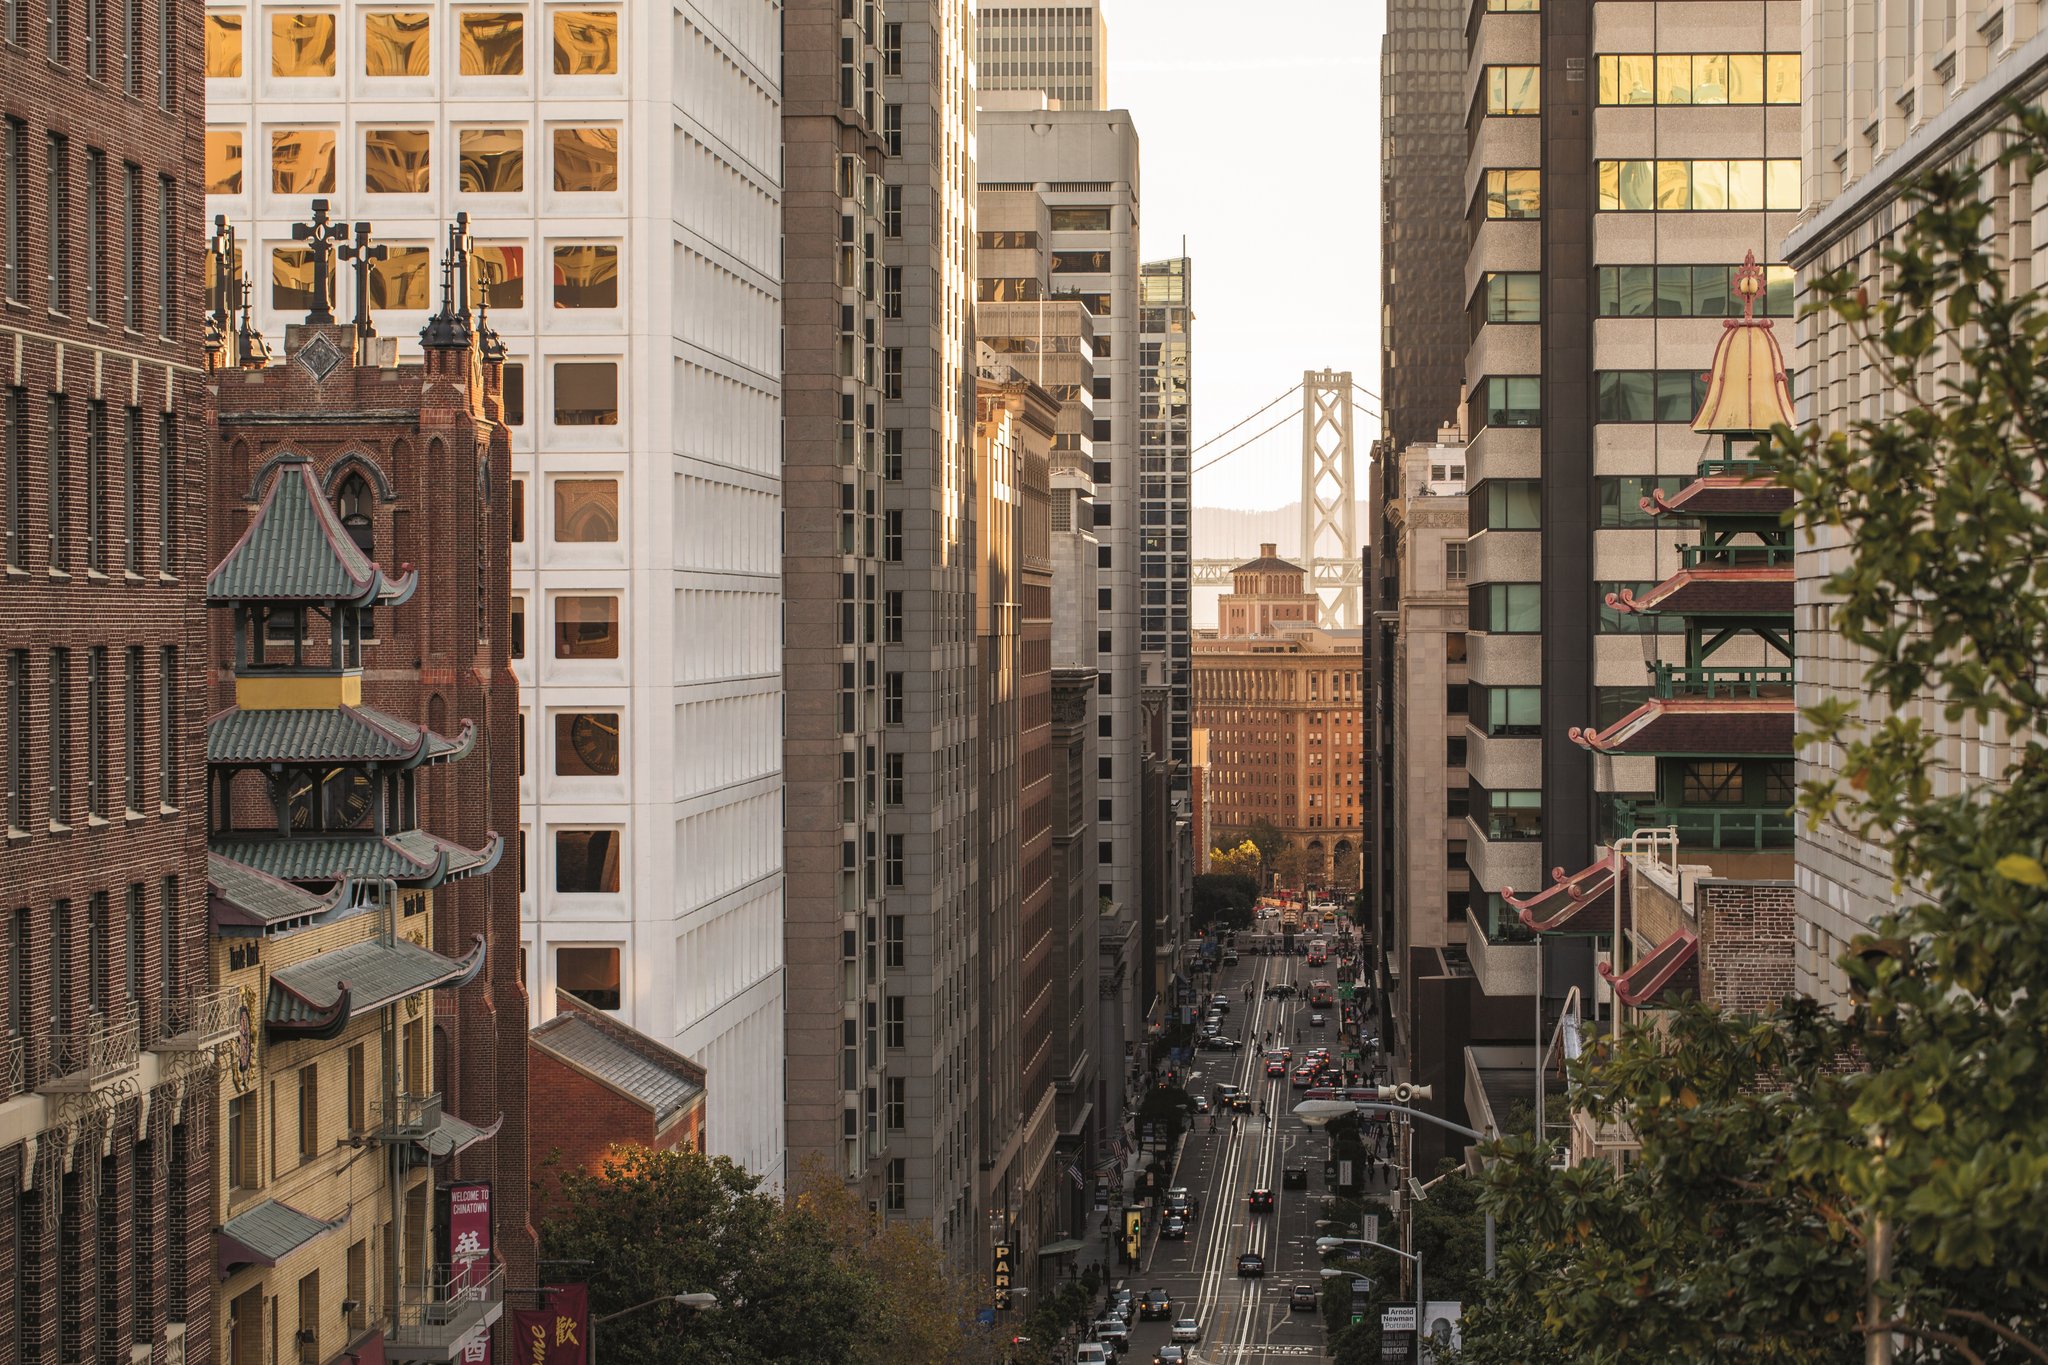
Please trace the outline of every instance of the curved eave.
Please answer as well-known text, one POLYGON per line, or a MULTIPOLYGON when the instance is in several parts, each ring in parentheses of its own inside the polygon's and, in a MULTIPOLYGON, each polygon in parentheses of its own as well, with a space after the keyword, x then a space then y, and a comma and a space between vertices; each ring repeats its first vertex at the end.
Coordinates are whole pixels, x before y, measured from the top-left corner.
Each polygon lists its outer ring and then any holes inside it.
POLYGON ((435 984, 435 988, 460 988, 473 983, 483 971, 487 960, 487 946, 485 937, 480 933, 474 936, 471 951, 457 962, 457 971, 447 978, 435 984))
POLYGON ((1724 517, 1765 518, 1779 516, 1792 505, 1792 490, 1772 482, 1731 475, 1704 475, 1669 495, 1656 488, 1639 501, 1643 510, 1653 516, 1673 516, 1691 519, 1724 517), (1762 501, 1764 506, 1716 506, 1732 498, 1762 501))
POLYGON ((1527 897, 1516 897, 1512 887, 1502 887, 1503 902, 1517 911, 1522 925, 1536 932, 1552 932, 1563 928, 1583 913, 1602 908, 1610 909, 1619 881, 1618 855, 1611 855, 1567 878, 1561 868, 1553 869, 1554 885, 1527 897))
POLYGON ((1705 566, 1683 570, 1659 583, 1638 598, 1630 587, 1606 595, 1605 604, 1611 609, 1624 614, 1696 616, 1706 618, 1791 616, 1793 609, 1793 571, 1791 566, 1705 566), (1781 590, 1785 600, 1782 605, 1775 602, 1689 602, 1686 598, 1707 596, 1717 589, 1727 590, 1746 587, 1775 598, 1781 590))
POLYGON ((348 981, 337 982, 337 996, 331 1004, 323 1005, 313 1002, 273 976, 268 985, 274 997, 280 995, 297 1003, 301 1013, 295 1017, 283 1019, 265 1018, 266 1035, 274 1041, 284 1038, 328 1040, 338 1036, 346 1027, 352 1014, 352 991, 348 981))
POLYGON ((1694 958, 1698 938, 1691 930, 1682 928, 1634 964, 1626 973, 1614 973, 1611 962, 1600 962, 1597 969, 1602 979, 1607 981, 1622 1002, 1631 1006, 1639 1006, 1652 999, 1694 958))
POLYGON ((1714 698, 1690 697, 1648 700, 1604 730, 1572 726, 1567 733, 1572 742, 1597 754, 1773 757, 1794 752, 1795 706, 1791 698, 1714 698))
POLYGON ((475 864, 451 871, 448 866, 450 859, 445 850, 441 856, 441 876, 430 885, 438 886, 442 882, 489 874, 496 869, 502 859, 507 842, 493 830, 487 833, 487 843, 483 849, 474 851, 474 855, 478 860, 475 864))
MULTIPOLYGON (((320 906, 302 913, 267 917, 243 905, 233 897, 209 885, 209 908, 212 927, 217 934, 233 937, 247 937, 278 933, 326 922, 351 906, 355 884, 354 878, 344 877, 333 885, 320 906)), ((249 868, 249 873, 304 894, 302 888, 249 868)))
POLYGON ((411 599, 417 591, 419 581, 417 571, 407 569, 398 579, 385 578, 380 572, 379 597, 375 604, 381 606, 395 606, 402 605, 411 599))
MULTIPOLYGON (((444 747, 429 754, 427 760, 434 763, 455 762, 467 757, 474 749, 478 735, 478 728, 474 720, 465 718, 461 729, 451 741, 435 734, 431 738, 444 747)), ((422 729, 423 737, 430 733, 422 729)))

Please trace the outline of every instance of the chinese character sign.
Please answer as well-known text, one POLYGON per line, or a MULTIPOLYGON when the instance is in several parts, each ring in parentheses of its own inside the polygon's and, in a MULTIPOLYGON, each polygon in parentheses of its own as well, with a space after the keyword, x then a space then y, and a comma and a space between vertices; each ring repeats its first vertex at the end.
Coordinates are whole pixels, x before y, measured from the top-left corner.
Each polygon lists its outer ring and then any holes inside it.
POLYGON ((513 1309, 510 1314, 512 1322, 511 1338, 518 1365, 588 1365, 588 1298, 585 1284, 550 1286, 542 1291, 543 1307, 533 1310, 513 1309))
MULTIPOLYGON (((490 1276, 492 1251, 491 1188, 489 1183, 477 1182, 449 1186, 447 1231, 451 1297, 463 1297, 463 1291, 471 1285, 481 1286, 490 1276)), ((461 1365, 491 1365, 491 1331, 484 1329, 462 1344, 461 1365)))

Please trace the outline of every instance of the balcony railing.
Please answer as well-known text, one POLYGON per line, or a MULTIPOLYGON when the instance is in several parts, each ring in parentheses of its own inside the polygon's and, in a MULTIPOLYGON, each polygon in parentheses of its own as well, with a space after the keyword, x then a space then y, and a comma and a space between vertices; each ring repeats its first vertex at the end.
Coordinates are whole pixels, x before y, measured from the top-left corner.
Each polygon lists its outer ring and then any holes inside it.
POLYGON ((23 1038, 19 1035, 10 1035, 0 1040, 0 1102, 25 1093, 26 1088, 25 1047, 23 1038))
POLYGON ((369 1119, 371 1134, 382 1142, 414 1142, 440 1125, 443 1109, 443 1098, 438 1094, 400 1094, 390 1099, 378 1099, 369 1106, 369 1119))
POLYGON ((469 1338, 497 1321, 503 1312, 504 1268, 458 1266, 448 1270, 436 1270, 428 1284, 402 1285, 398 1305, 379 1315, 388 1324, 384 1353, 389 1360, 447 1362, 457 1359, 469 1338))
POLYGON ((1697 467, 1700 477, 1730 474, 1765 480, 1771 476, 1762 461, 1751 458, 1713 458, 1701 460, 1697 467))
POLYGON ((1653 664, 1655 693, 1659 698, 1696 697, 1763 698, 1792 695, 1793 671, 1789 666, 1765 667, 1689 666, 1668 662, 1653 664))
POLYGON ((135 1003, 131 1001, 84 1020, 79 1028, 41 1035, 43 1045, 41 1052, 45 1067, 41 1088, 47 1091, 90 1091, 126 1075, 140 1065, 140 1021, 135 1003))
POLYGON ((1608 843, 1644 828, 1677 828, 1681 848, 1728 850, 1789 849, 1794 839, 1795 817, 1787 810, 1772 808, 1691 806, 1668 806, 1610 797, 1605 799, 1607 815, 1605 837, 1608 843))
POLYGON ((1786 566, 1793 562, 1795 547, 1788 545, 1743 544, 1717 545, 1683 544, 1678 547, 1682 567, 1688 569, 1704 567, 1722 568, 1786 566))
POLYGON ((227 986, 190 994, 157 998, 153 1003, 162 1031, 155 1048, 164 1051, 194 1051, 217 1045, 232 1038, 238 1029, 241 993, 238 988, 227 986))

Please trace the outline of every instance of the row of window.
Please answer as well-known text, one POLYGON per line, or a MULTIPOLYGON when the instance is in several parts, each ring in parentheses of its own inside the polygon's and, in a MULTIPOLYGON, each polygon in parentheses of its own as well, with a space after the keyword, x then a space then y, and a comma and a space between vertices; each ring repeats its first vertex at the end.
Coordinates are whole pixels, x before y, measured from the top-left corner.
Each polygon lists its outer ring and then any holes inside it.
POLYGON ((117 419, 102 399, 75 404, 67 393, 49 393, 35 414, 25 388, 13 387, 4 392, 4 445, 0 456, 0 565, 25 572, 35 563, 59 580, 79 571, 91 576, 139 575, 149 566, 165 577, 175 574, 177 548, 175 539, 179 466, 174 415, 158 413, 156 458, 150 470, 142 408, 121 408, 117 419), (154 518, 145 511, 145 480, 154 472, 154 518), (41 470, 31 473, 31 449, 40 439, 41 470), (31 513, 40 503, 40 535, 31 530, 31 513), (150 532, 155 540, 153 556, 145 551, 150 532), (40 431, 31 429, 40 416, 40 431))
POLYGON ((11 649, 5 659, 5 746, 0 761, 5 776, 5 819, 11 834, 27 834, 39 813, 49 833, 68 832, 82 813, 90 827, 108 824, 117 816, 134 819, 175 809, 179 775, 177 694, 181 681, 176 646, 159 647, 153 688, 145 673, 145 649, 137 645, 116 652, 103 645, 83 650, 56 647, 44 653, 39 671, 31 650, 11 649), (150 787, 146 756, 149 724, 156 729, 156 781, 150 787), (39 741, 45 745, 42 772, 31 771, 31 747, 39 741), (117 791, 113 749, 118 741, 121 766, 117 791), (145 808, 149 795, 155 796, 156 813, 145 808))
MULTIPOLYGON (((1488 738, 1528 738, 1542 734, 1540 686, 1498 686, 1476 683, 1469 684, 1470 724, 1488 738)), ((1648 686, 1595 687, 1593 725, 1603 730, 1641 706, 1652 694, 1648 686)))
MULTIPOLYGON (((569 594, 553 596, 554 626, 553 658, 564 660, 604 660, 620 658, 622 635, 619 620, 619 597, 607 594, 569 594)), ((526 658, 526 597, 515 593, 511 601, 511 658, 526 658)))
MULTIPOLYGON (((1670 496, 1693 480, 1689 475, 1627 475, 1595 477, 1596 526, 1600 529, 1629 529, 1661 526, 1666 529, 1691 524, 1675 518, 1654 518, 1640 504, 1654 489, 1670 496)), ((1542 529, 1540 480, 1533 479, 1488 479, 1474 486, 1467 497, 1468 533, 1474 536, 1484 531, 1530 531, 1542 529)))
MULTIPOLYGON (((620 305, 619 265, 620 249, 614 242, 552 242, 547 248, 551 268, 546 301, 556 310, 612 310, 620 305)), ((435 305, 435 249, 423 244, 385 244, 386 256, 369 264, 369 303, 376 309, 425 310, 435 305)), ((517 310, 526 306, 526 245, 485 243, 475 246, 471 263, 477 300, 499 310, 517 310)), ((317 303, 311 248, 297 245, 278 245, 270 251, 270 306, 281 313, 306 312, 317 303)))
MULTIPOLYGON (((104 6, 97 0, 82 0, 82 33, 66 0, 46 0, 44 50, 51 64, 71 66, 75 44, 82 44, 82 73, 93 82, 110 83, 109 62, 118 44, 120 90, 129 98, 142 99, 144 91, 145 42, 143 0, 118 0, 118 5, 104 6)), ((160 3, 154 57, 156 91, 159 107, 168 113, 178 107, 172 57, 178 46, 176 5, 160 3)), ((19 0, 9 0, 0 10, 0 39, 20 48, 28 46, 26 8, 19 0)))
POLYGON ((1801 206, 1801 161, 1797 158, 1762 159, 1604 160, 1597 162, 1598 208, 1603 211, 1797 211, 1801 206))
MULTIPOLYGON (((426 194, 432 190, 433 126, 415 126, 365 128, 362 134, 362 191, 372 194, 426 194)), ((338 193, 337 131, 335 127, 270 127, 270 189, 278 195, 321 195, 338 193)), ((605 193, 619 190, 620 131, 617 127, 577 125, 550 128, 552 188, 559 193, 605 193)), ((524 158, 526 130, 519 127, 457 128, 459 189, 462 193, 513 194, 525 192, 524 158)), ((206 192, 211 195, 241 194, 247 186, 245 132, 242 128, 211 127, 206 139, 206 192)))
MULTIPOLYGON (((1735 284, 1736 267, 1723 265, 1599 266, 1595 274, 1599 316, 1742 317, 1744 304, 1735 284)), ((1481 299, 1484 320, 1490 324, 1538 323, 1542 320, 1540 272, 1487 272, 1482 282, 1481 299)), ((1755 316, 1790 317, 1795 315, 1795 278, 1790 265, 1766 266, 1766 287, 1755 308, 1755 316)))
POLYGON ((45 304, 53 314, 79 311, 91 322, 109 322, 109 310, 118 302, 120 324, 136 332, 153 325, 162 338, 177 336, 177 288, 173 261, 177 184, 170 176, 156 175, 152 187, 139 165, 116 161, 94 146, 75 158, 69 136, 51 131, 43 137, 41 198, 34 196, 29 130, 21 120, 9 118, 0 124, 0 282, 9 301, 30 302, 33 247, 41 247, 45 304), (30 239, 40 227, 40 242, 30 239))
MULTIPOLYGON (((365 76, 376 78, 419 78, 432 74, 432 14, 426 11, 374 12, 363 14, 362 70, 365 76)), ((455 16, 458 29, 458 72, 464 77, 516 77, 525 74, 525 14, 520 11, 463 10, 455 16)), ((323 78, 337 75, 337 15, 330 11, 270 11, 271 76, 283 78, 323 78)), ((613 10, 559 9, 552 12, 553 72, 559 76, 611 75, 618 73, 619 13, 613 10)), ((209 78, 238 79, 245 71, 245 16, 239 11, 212 10, 208 13, 206 31, 206 73, 209 78)))
POLYGON ((1800 98, 1801 55, 1797 53, 1663 54, 1603 54, 1598 57, 1597 101, 1603 105, 1798 105, 1800 98))
MULTIPOLYGON (((1542 631, 1541 585, 1532 583, 1489 583, 1468 586, 1469 630, 1498 634, 1536 634, 1542 631)), ((1628 590, 1639 596, 1657 585, 1655 580, 1601 580, 1591 584, 1596 612, 1596 634, 1680 634, 1685 626, 1681 617, 1662 614, 1644 615, 1620 610, 1607 604, 1607 597, 1628 590)))
MULTIPOLYGON (((1595 420, 1604 423, 1679 423, 1692 421, 1704 402, 1708 379, 1696 370, 1631 370, 1595 372, 1595 420)), ((1540 376, 1491 376, 1485 379, 1476 395, 1478 426, 1542 426, 1541 383, 1540 376)))

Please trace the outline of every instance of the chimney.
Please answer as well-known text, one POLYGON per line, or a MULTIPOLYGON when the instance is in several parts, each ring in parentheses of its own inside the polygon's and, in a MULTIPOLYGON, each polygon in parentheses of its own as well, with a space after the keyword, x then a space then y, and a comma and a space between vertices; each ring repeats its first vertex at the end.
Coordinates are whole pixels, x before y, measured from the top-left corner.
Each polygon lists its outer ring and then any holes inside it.
POLYGON ((1268 558, 1273 558, 1277 557, 1277 543, 1271 542, 1262 542, 1260 549, 1261 557, 1268 558))

